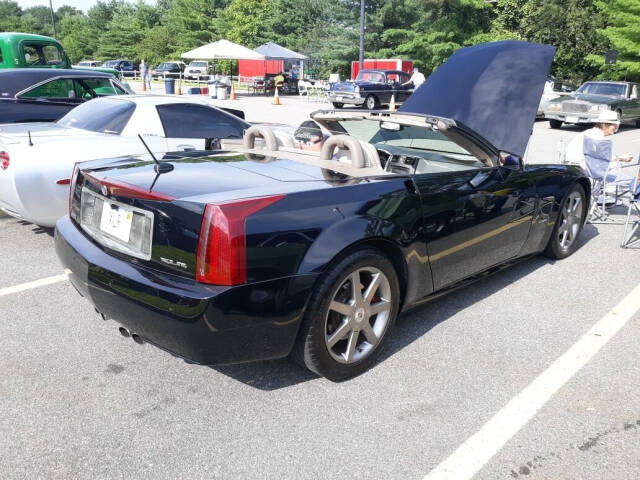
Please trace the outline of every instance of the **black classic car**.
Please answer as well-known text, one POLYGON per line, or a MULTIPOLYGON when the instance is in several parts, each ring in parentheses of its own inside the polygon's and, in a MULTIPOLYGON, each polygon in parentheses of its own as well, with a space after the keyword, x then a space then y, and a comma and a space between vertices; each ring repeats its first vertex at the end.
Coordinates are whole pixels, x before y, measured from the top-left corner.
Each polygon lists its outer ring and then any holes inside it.
POLYGON ((608 110, 615 111, 618 115, 619 121, 623 123, 633 123, 640 128, 640 111, 639 84, 629 82, 596 81, 584 82, 574 93, 551 100, 546 107, 544 113, 545 118, 549 119, 551 128, 560 128, 563 123, 572 124, 590 124, 595 122, 601 111, 608 110))
POLYGON ((406 84, 411 77, 405 72, 393 70, 363 70, 358 75, 354 82, 348 81, 331 84, 328 96, 334 107, 341 108, 346 104, 350 104, 367 107, 370 111, 390 103, 393 95, 396 104, 400 106, 413 91, 413 84, 406 84))
POLYGON ((0 70, 0 123, 33 122, 51 122, 59 120, 69 111, 80 104, 93 98, 110 95, 124 95, 133 93, 129 88, 118 81, 113 75, 95 71, 72 70, 66 69, 32 69, 27 68, 0 70))
POLYGON ((164 62, 158 65, 158 66, 151 70, 151 77, 155 79, 168 78, 179 78, 183 73, 186 67, 183 61, 172 61, 170 62, 164 62))
POLYGON ((590 185, 581 168, 564 165, 524 165, 522 161, 555 48, 508 40, 461 49, 439 68, 398 112, 351 110, 317 111, 311 116, 325 136, 320 152, 294 148, 294 141, 262 124, 248 128, 242 146, 222 145, 225 150, 160 162, 135 158, 117 166, 75 169, 71 183, 70 214, 56 224, 56 251, 77 290, 104 316, 121 323, 120 332, 140 343, 148 342, 194 363, 223 364, 291 356, 314 372, 336 381, 356 375, 372 366, 392 331, 398 313, 528 256, 543 253, 561 259, 575 252, 586 216, 590 185))

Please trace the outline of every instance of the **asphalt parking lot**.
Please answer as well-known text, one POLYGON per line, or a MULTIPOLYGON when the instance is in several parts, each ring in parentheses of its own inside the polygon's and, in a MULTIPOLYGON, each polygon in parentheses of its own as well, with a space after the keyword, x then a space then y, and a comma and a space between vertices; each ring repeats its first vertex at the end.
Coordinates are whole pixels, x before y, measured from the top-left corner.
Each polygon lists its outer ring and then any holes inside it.
MULTIPOLYGON (((54 251, 52 231, 0 216, 0 372, 0 479, 126 478, 130 479, 203 478, 317 479, 321 478, 486 479, 622 480, 640 478, 640 370, 637 347, 640 343, 640 250, 619 248, 623 230, 617 225, 586 225, 577 253, 561 262, 536 257, 400 316, 393 338, 377 366, 360 377, 338 384, 311 375, 287 359, 243 365, 210 368, 188 364, 148 345, 138 345, 118 333, 115 321, 103 321, 65 279, 54 251)), ((269 99, 236 101, 252 120, 268 119, 293 124, 323 104, 285 97, 282 106, 269 106, 269 99)), ((547 122, 537 122, 529 153, 529 162, 554 160, 558 140, 568 141, 577 129, 549 130, 547 122)), ((615 138, 617 151, 640 152, 640 130, 625 127, 615 138)))

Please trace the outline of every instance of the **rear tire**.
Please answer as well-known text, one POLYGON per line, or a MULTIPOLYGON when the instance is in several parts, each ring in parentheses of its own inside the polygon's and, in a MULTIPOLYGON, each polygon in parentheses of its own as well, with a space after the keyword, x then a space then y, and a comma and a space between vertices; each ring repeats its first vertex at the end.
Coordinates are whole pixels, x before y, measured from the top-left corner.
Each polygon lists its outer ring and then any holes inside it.
POLYGON ((369 110, 374 110, 378 108, 379 106, 378 98, 373 95, 368 95, 366 98, 364 103, 365 107, 369 110))
POLYGON ((400 292, 396 271, 390 261, 376 249, 365 248, 347 255, 329 268, 315 289, 305 313, 296 344, 291 355, 298 363, 312 371, 333 381, 342 381, 360 374, 372 367, 391 334, 399 310, 400 292))
POLYGON ((339 109, 343 108, 344 104, 342 103, 333 102, 332 104, 334 108, 339 109))
POLYGON ((576 250, 579 237, 582 231, 587 213, 587 201, 584 189, 580 184, 574 184, 569 190, 563 201, 551 236, 544 252, 545 256, 557 259, 563 259, 569 256, 576 250))
POLYGON ((560 129, 562 126, 563 122, 559 120, 551 119, 549 120, 550 128, 553 129, 560 129))

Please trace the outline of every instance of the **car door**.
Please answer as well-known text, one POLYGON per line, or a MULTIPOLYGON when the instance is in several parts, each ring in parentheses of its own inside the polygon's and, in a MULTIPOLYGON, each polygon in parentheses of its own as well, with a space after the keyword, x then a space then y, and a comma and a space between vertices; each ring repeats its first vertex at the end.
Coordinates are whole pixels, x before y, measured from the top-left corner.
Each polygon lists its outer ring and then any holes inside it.
POLYGON ((244 130, 249 126, 236 117, 211 107, 203 105, 185 103, 183 104, 165 104, 156 106, 165 134, 169 151, 204 150, 207 143, 207 139, 242 138, 244 130))
POLYGON ((394 84, 394 92, 396 101, 402 103, 410 96, 413 91, 413 85, 409 84, 405 85, 410 79, 409 75, 405 74, 397 74, 396 82, 394 84))
POLYGON ((420 164, 416 170, 415 182, 421 198, 424 231, 435 290, 438 290, 517 256, 528 236, 535 204, 535 189, 529 175, 517 165, 507 167, 503 166, 481 167, 477 164, 449 172, 430 172, 420 173, 420 164))

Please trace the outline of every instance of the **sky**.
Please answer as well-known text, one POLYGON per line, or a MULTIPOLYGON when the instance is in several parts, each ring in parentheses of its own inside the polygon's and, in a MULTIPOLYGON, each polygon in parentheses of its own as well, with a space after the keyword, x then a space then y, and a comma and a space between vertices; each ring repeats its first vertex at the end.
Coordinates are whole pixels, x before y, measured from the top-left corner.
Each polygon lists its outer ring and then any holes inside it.
MULTIPOLYGON (((55 10, 64 5, 68 5, 81 10, 85 13, 98 1, 96 0, 52 0, 53 8, 55 10)), ((30 7, 43 5, 49 7, 49 0, 15 0, 21 8, 25 9, 30 7)), ((152 0, 145 0, 145 3, 156 3, 152 0)))

